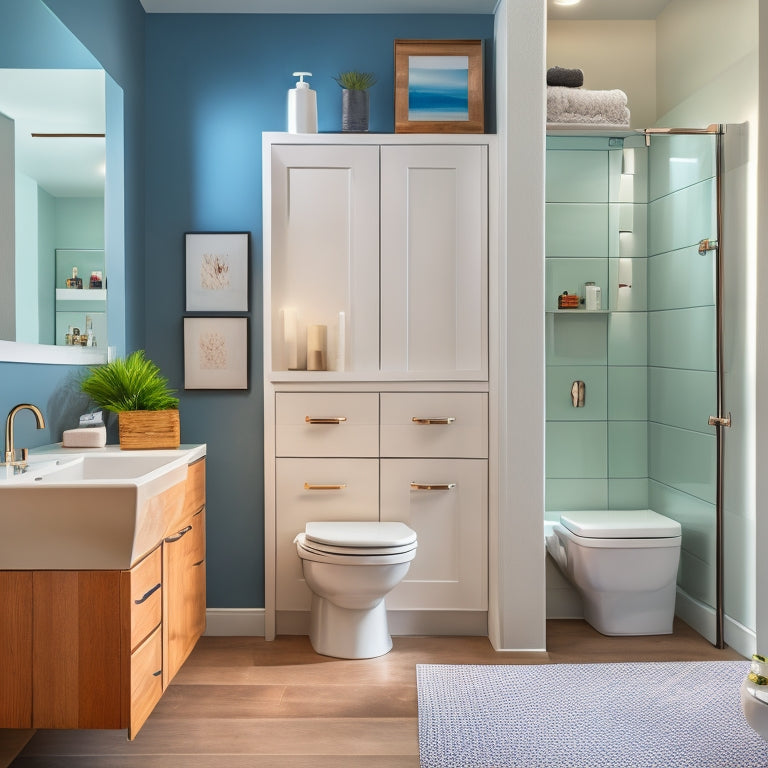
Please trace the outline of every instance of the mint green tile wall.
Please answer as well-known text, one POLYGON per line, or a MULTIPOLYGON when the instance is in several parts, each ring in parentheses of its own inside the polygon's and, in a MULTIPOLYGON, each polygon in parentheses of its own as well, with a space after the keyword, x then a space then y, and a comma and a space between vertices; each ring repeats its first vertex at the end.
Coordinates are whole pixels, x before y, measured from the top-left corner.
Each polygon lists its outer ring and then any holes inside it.
POLYGON ((635 176, 622 176, 622 139, 549 137, 547 147, 546 270, 547 450, 546 510, 632 508, 647 507, 647 296, 646 255, 647 161, 645 147, 637 143, 635 176), (564 291, 583 295, 583 283, 591 279, 602 288, 603 314, 557 313, 557 296, 564 291), (573 408, 570 392, 573 381, 584 381, 586 389, 585 407, 573 408), (620 234, 621 227, 633 230, 620 234))
POLYGON ((684 531, 678 583, 692 597, 712 606, 714 600, 715 436, 706 419, 713 412, 716 392, 714 253, 698 254, 698 240, 715 236, 714 138, 710 137, 654 136, 649 150, 641 138, 626 138, 623 149, 603 138, 549 137, 547 147, 546 304, 547 421, 546 511, 598 508, 625 509, 648 507, 679 521, 684 531), (603 288, 603 306, 611 311, 598 315, 556 313, 557 295, 564 290, 581 292, 584 280, 594 280, 603 288), (586 382, 586 407, 572 408, 569 387, 577 379, 586 382), (634 175, 622 174, 623 160, 634 166, 634 175))
POLYGON ((652 138, 649 154, 648 257, 647 261, 648 313, 648 391, 649 413, 648 446, 650 507, 681 522, 683 539, 678 585, 694 599, 714 605, 716 440, 713 428, 707 425, 707 417, 716 411, 716 326, 714 252, 699 254, 697 244, 703 238, 717 237, 715 209, 716 198, 714 136, 664 136, 652 138))

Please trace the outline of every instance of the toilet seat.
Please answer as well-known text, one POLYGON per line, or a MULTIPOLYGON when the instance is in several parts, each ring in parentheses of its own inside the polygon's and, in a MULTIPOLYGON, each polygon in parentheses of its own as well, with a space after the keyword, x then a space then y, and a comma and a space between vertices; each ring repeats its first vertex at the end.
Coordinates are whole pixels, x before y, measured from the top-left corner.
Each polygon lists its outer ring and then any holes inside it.
POLYGON ((300 558, 321 562, 351 565, 387 565, 408 562, 414 558, 417 545, 417 534, 411 529, 401 522, 332 522, 311 522, 306 524, 305 531, 298 534, 294 540, 300 558))
POLYGON ((552 526, 555 531, 585 547, 612 549, 631 549, 679 547, 681 542, 681 528, 678 522, 663 516, 649 509, 641 510, 594 510, 565 512, 560 514, 560 523, 552 526))
POLYGON ((407 545, 416 542, 416 532, 401 522, 356 521, 328 522, 306 522, 305 531, 307 539, 319 545, 356 548, 384 548, 407 545))
POLYGON ((560 524, 577 536, 595 539, 661 539, 681 536, 681 527, 678 522, 648 509, 624 510, 618 512, 613 510, 594 510, 565 512, 560 515, 560 524))

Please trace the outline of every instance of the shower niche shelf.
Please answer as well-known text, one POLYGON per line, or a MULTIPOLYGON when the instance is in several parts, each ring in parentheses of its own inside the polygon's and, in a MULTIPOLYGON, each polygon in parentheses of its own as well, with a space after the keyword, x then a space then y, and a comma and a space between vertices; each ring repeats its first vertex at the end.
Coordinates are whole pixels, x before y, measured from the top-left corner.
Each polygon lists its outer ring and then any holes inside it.
POLYGON ((560 309, 556 310, 546 310, 546 314, 559 315, 584 316, 606 315, 611 314, 612 310, 595 310, 573 309, 560 309))

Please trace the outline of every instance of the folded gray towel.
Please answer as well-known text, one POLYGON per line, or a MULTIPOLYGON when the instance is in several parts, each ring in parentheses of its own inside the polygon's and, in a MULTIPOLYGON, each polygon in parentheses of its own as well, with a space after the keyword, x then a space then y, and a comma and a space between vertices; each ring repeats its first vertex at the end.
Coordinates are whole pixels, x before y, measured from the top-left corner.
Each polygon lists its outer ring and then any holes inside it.
POLYGON ((555 66, 547 70, 547 85, 553 86, 576 87, 582 86, 584 81, 583 71, 579 69, 568 69, 555 66))
POLYGON ((608 124, 618 126, 628 126, 630 121, 630 112, 627 106, 627 94, 619 89, 607 90, 592 90, 554 86, 547 86, 547 123, 556 123, 608 124))

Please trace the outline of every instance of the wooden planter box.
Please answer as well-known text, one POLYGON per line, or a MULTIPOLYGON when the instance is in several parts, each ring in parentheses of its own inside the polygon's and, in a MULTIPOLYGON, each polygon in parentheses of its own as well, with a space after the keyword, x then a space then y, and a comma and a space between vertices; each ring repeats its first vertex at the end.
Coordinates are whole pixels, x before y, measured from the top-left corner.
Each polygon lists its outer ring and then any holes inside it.
POLYGON ((126 450, 157 449, 173 449, 178 448, 180 441, 179 410, 141 411, 123 411, 118 414, 118 425, 120 448, 126 450))

